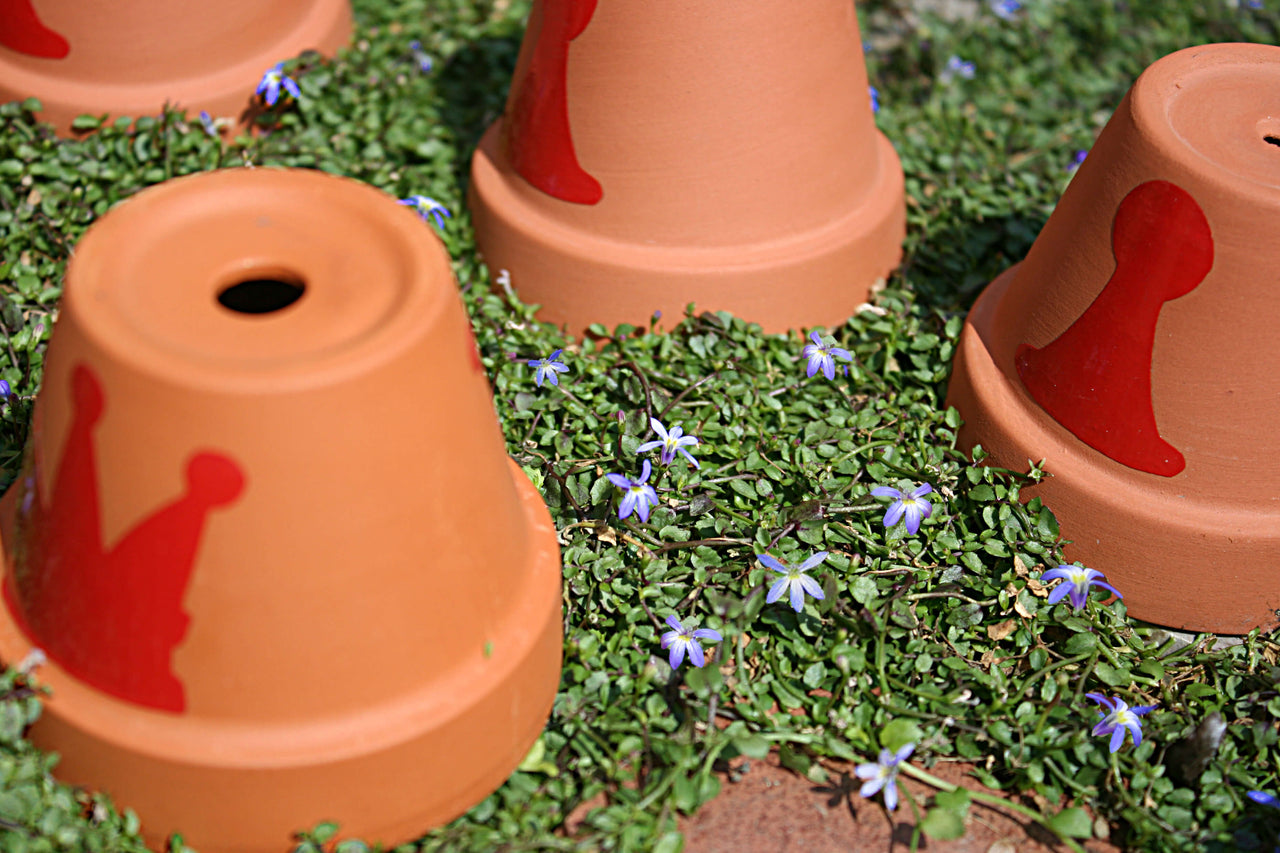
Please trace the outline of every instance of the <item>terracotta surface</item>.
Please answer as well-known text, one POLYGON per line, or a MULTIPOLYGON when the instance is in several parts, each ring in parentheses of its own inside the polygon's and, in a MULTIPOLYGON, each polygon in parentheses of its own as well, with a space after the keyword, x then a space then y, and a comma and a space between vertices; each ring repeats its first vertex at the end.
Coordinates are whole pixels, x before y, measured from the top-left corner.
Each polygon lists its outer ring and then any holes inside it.
POLYGON ((48 355, 23 476, 2 502, 5 607, 0 607, 0 659, 11 665, 39 645, 50 659, 40 676, 54 691, 31 739, 63 756, 57 772, 66 781, 104 790, 140 815, 147 843, 158 846, 174 830, 203 853, 279 853, 293 833, 327 819, 366 839, 400 843, 467 810, 505 780, 544 726, 558 683, 562 641, 558 552, 551 518, 532 485, 507 456, 487 381, 442 243, 415 215, 372 187, 318 172, 238 169, 179 179, 141 193, 103 216, 76 246, 48 355))
POLYGON ((656 309, 674 323, 692 301, 699 311, 727 309, 772 331, 843 322, 867 298, 869 287, 898 264, 905 225, 903 174, 892 145, 875 128, 855 9, 850 0, 761 0, 726 16, 721 5, 705 0, 673 6, 638 0, 542 0, 533 6, 504 117, 488 130, 473 159, 470 204, 479 247, 492 273, 505 268, 522 300, 543 305, 539 318, 578 333, 591 323, 649 325, 656 309))
POLYGON ((1086 158, 1024 262, 1001 275, 977 300, 963 331, 948 399, 964 416, 961 446, 983 445, 996 465, 1022 470, 1043 458, 1054 477, 1021 495, 1041 497, 1060 521, 1068 558, 1105 573, 1137 619, 1184 630, 1236 634, 1279 625, 1280 483, 1280 308, 1274 290, 1280 271, 1280 248, 1272 225, 1280 215, 1280 47, 1257 45, 1212 45, 1180 51, 1155 63, 1136 82, 1086 158))
POLYGON ((45 107, 39 115, 66 135, 73 119, 81 114, 141 117, 159 114, 166 102, 186 108, 191 117, 206 109, 213 116, 237 118, 244 113, 265 70, 310 48, 330 55, 347 42, 352 27, 349 0, 110 0, 0 0, 0 102, 37 96, 45 107))
MULTIPOLYGON (((852 766, 837 765, 847 776, 833 775, 828 783, 820 785, 779 765, 775 752, 762 761, 739 758, 732 762, 732 773, 721 773, 722 792, 692 816, 681 820, 680 829, 685 835, 684 853, 892 853, 909 851, 915 819, 905 795, 892 815, 883 808, 879 795, 870 801, 858 795, 859 780, 852 777, 852 766)), ((943 842, 922 835, 918 849, 935 853, 1048 853, 1066 850, 1051 834, 1016 813, 975 803, 970 808, 964 837, 943 842)), ((969 765, 943 762, 928 771, 942 779, 975 790, 991 792, 966 775, 969 765)), ((903 786, 922 807, 935 790, 906 777, 899 777, 903 786)), ((1089 853, 1117 853, 1121 849, 1108 841, 1093 839, 1084 844, 1089 853)))

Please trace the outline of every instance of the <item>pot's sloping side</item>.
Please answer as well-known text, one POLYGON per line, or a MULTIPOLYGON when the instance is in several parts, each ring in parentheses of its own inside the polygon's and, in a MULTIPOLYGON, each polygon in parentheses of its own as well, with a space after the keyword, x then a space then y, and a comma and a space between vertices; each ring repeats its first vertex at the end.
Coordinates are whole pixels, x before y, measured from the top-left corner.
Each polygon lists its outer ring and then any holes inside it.
POLYGON ((966 420, 959 439, 966 450, 980 443, 994 464, 1022 471, 1043 459, 1051 477, 1021 494, 1041 497, 1060 522, 1067 557, 1102 572, 1122 592, 1131 615, 1153 623, 1193 631, 1239 634, 1280 624, 1280 432, 1273 427, 1280 415, 1280 305, 1272 292, 1280 274, 1280 246, 1270 233, 1280 205, 1280 47, 1224 44, 1190 48, 1165 57, 1142 74, 1100 136, 1026 258, 991 284, 971 310, 956 358, 948 399, 966 420))
POLYGON ((488 130, 473 157, 469 201, 479 248, 492 274, 505 269, 522 300, 541 305, 540 318, 579 334, 591 323, 649 325, 658 310, 674 324, 692 302, 698 311, 728 310, 771 331, 842 322, 866 300, 871 285, 896 268, 906 227, 902 168, 890 142, 875 128, 855 9, 841 0, 796 3, 768 0, 726 16, 715 4, 693 3, 675 8, 632 0, 598 5, 590 0, 545 0, 532 9, 504 117, 488 130))
POLYGON ((487 381, 443 246, 426 225, 387 195, 354 181, 305 170, 245 169, 180 178, 138 194, 101 218, 78 244, 50 348, 22 477, 3 501, 0 529, 5 553, 0 659, 12 663, 39 646, 50 660, 38 675, 54 692, 31 739, 61 754, 59 777, 105 791, 141 816, 145 838, 158 849, 172 831, 209 853, 266 853, 286 848, 293 833, 330 819, 344 832, 388 844, 402 843, 472 807, 509 775, 544 726, 558 684, 562 640, 558 546, 550 515, 529 480, 507 456, 487 381))
POLYGON ((0 34, 0 102, 37 97, 43 106, 38 116, 64 135, 71 134, 71 122, 81 114, 138 117, 159 115, 166 104, 183 107, 192 118, 201 111, 238 122, 246 117, 257 84, 268 69, 309 49, 331 56, 348 42, 353 28, 349 0, 223 0, 213 3, 166 0, 122 0, 105 4, 94 0, 0 0, 0 14, 16 22, 0 34))

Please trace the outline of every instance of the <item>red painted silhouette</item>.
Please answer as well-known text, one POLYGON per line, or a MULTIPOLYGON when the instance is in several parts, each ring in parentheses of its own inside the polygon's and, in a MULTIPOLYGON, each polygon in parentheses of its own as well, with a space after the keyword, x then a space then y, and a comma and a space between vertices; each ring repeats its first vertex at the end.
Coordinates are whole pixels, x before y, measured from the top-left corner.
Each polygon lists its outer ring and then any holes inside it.
POLYGON ((69 54, 69 44, 63 36, 45 26, 39 19, 32 5, 33 0, 0 0, 0 44, 15 51, 39 58, 62 59, 69 54))
POLYGON ((178 712, 185 709, 184 691, 171 666, 171 653, 185 635, 189 619, 181 607, 208 512, 235 500, 243 490, 245 477, 235 462, 220 454, 200 451, 187 461, 185 493, 141 521, 109 551, 103 545, 92 433, 106 406, 100 384, 89 368, 79 365, 72 374, 73 420, 49 502, 39 493, 39 458, 20 487, 13 569, 3 590, 8 607, 33 642, 70 674, 110 695, 152 708, 178 712))
POLYGON ((1112 243, 1117 266, 1107 285, 1085 312, 1053 342, 1039 349, 1023 344, 1017 350, 1017 370, 1030 394, 1045 410, 1083 442, 1112 459, 1137 470, 1172 477, 1186 468, 1182 454, 1159 436, 1152 406, 1151 365, 1157 320, 1163 304, 1193 291, 1211 270, 1214 252, 1212 235, 1205 215, 1189 193, 1167 181, 1149 181, 1132 190, 1121 202, 1114 221, 1112 243))
POLYGON ((597 0, 546 0, 542 6, 542 23, 523 76, 513 81, 513 93, 505 123, 507 154, 516 171, 532 185, 556 198, 580 204, 597 204, 603 195, 599 182, 585 171, 577 160, 569 124, 566 80, 569 42, 581 34, 588 24, 596 8, 597 0))

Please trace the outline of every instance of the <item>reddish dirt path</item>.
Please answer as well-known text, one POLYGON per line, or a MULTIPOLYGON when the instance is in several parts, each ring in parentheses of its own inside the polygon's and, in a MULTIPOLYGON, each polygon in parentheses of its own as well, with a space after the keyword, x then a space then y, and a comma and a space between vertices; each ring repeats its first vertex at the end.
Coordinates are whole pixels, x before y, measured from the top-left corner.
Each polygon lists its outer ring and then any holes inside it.
MULTIPOLYGON (((775 753, 763 761, 751 760, 749 769, 734 783, 721 774, 722 792, 693 816, 682 820, 680 827, 685 836, 685 853, 904 853, 910 849, 914 816, 904 797, 891 819, 878 797, 866 801, 856 793, 860 782, 851 775, 844 792, 838 775, 825 785, 818 785, 780 766, 775 753)), ((917 849, 929 853, 1059 853, 1066 850, 1048 832, 1013 813, 976 803, 971 806, 965 836, 955 841, 934 841, 922 836, 917 849)), ((968 765, 942 762, 929 770, 934 775, 973 790, 985 790, 967 775, 968 765)), ((918 782, 899 777, 920 804, 935 791, 918 782)), ((1121 853, 1122 848, 1095 838, 1084 845, 1090 853, 1121 853)), ((740 769, 744 759, 734 759, 733 766, 740 769)))

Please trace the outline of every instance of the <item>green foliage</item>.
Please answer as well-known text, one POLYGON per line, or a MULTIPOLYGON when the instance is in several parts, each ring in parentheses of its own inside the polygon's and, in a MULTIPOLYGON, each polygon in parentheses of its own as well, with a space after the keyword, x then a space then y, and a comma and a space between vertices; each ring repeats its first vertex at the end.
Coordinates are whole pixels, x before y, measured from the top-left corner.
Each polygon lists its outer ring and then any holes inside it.
MULTIPOLYGON (((1109 820, 1127 847, 1150 851, 1265 849, 1276 840, 1276 821, 1243 799, 1246 789, 1276 790, 1280 712, 1276 642, 1255 633, 1233 648, 1212 651, 1206 637, 1177 650, 1126 620, 1124 604, 1047 607, 1037 572, 1061 561, 1062 540, 1051 510, 1018 494, 1038 478, 972 465, 954 446, 959 417, 942 403, 964 311, 985 283, 1025 253, 1063 188, 1074 151, 1086 148, 1138 73, 1161 54, 1205 40, 1275 41, 1274 20, 1231 3, 1172 0, 1138 4, 1034 0, 1013 24, 988 16, 946 23, 896 1, 863 4, 870 76, 882 96, 878 122, 899 150, 908 183, 909 236, 903 265, 870 309, 825 332, 854 355, 846 375, 805 379, 801 335, 772 335, 721 313, 664 318, 658 336, 623 327, 575 344, 532 320, 532 309, 493 291, 477 257, 463 201, 469 154, 482 131, 501 112, 528 3, 464 0, 362 0, 354 45, 332 62, 308 54, 285 62, 304 94, 258 117, 265 133, 223 143, 177 112, 116 124, 85 117, 80 138, 61 141, 31 119, 33 103, 0 106, 0 324, 6 337, 0 371, 18 395, 0 413, 0 465, 5 483, 15 477, 67 258, 86 227, 115 203, 168 177, 244 164, 314 168, 355 177, 398 197, 427 193, 455 212, 444 231, 511 453, 543 493, 560 530, 566 594, 564 672, 549 724, 534 749, 503 786, 461 818, 398 850, 679 850, 676 814, 692 812, 719 791, 713 770, 737 755, 757 758, 777 747, 786 766, 820 779, 825 758, 861 761, 914 741, 913 764, 966 758, 986 786, 1031 793, 1061 834, 1082 839, 1093 831, 1080 803, 1109 820), (649 437, 649 415, 698 437, 699 470, 680 459, 651 478, 662 500, 647 524, 617 520, 617 493, 605 473, 636 473, 635 448, 649 437), (764 550, 791 564, 822 548, 832 554, 814 573, 827 595, 800 612, 763 602, 770 575, 754 557, 764 550), (1160 706, 1144 719, 1145 744, 1112 754, 1088 731, 1097 718, 1090 689, 1160 706), (881 528, 885 503, 868 495, 872 486, 932 482, 936 509, 915 537, 881 528), (1166 750, 1215 710, 1228 725, 1223 745, 1195 779, 1176 781, 1163 762, 1166 750), (670 613, 723 633, 706 668, 670 670, 658 640, 670 613), (560 388, 535 388, 525 361, 565 347, 560 388), (976 78, 941 83, 936 75, 953 52, 977 63, 976 78), (417 38, 437 62, 431 74, 419 73, 407 44, 417 38)), ((19 736, 40 708, 26 678, 10 671, 0 682, 0 829, 0 851, 142 851, 134 816, 49 777, 54 762, 19 736)), ((922 827, 933 838, 955 837, 969 806, 966 795, 936 795, 922 827)), ((357 853, 366 847, 325 824, 298 835, 297 853, 357 853)))

